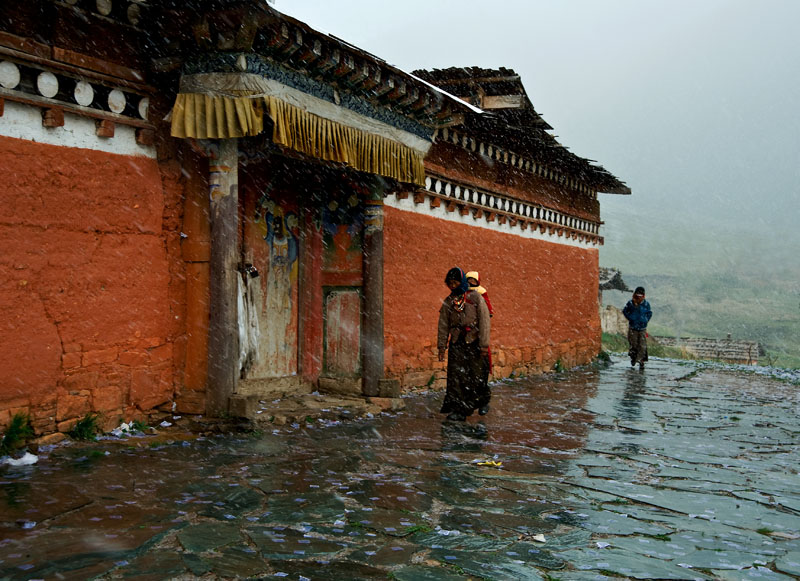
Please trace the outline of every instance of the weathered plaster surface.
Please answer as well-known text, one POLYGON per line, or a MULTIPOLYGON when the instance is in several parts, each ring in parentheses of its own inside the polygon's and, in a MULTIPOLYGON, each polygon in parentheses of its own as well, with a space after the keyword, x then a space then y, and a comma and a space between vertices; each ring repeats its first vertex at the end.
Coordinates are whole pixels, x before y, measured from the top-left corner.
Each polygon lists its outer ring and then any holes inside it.
POLYGON ((488 289, 495 312, 492 322, 491 346, 494 356, 494 377, 504 377, 513 373, 549 370, 559 358, 565 366, 588 362, 599 351, 601 330, 597 304, 598 255, 596 250, 526 238, 483 228, 477 228, 387 206, 385 216, 385 235, 384 292, 386 343, 385 361, 388 373, 401 378, 406 386, 427 382, 433 373, 441 380, 443 365, 437 361, 435 349, 438 312, 442 299, 448 294, 443 279, 448 269, 454 266, 480 271, 483 285, 488 289))
POLYGON ((456 211, 448 211, 444 203, 432 209, 428 202, 416 204, 411 196, 404 199, 399 199, 395 196, 389 196, 386 200, 386 206, 392 208, 431 217, 448 222, 468 226, 479 229, 516 236, 524 239, 545 241, 562 245, 581 248, 599 248, 598 244, 588 240, 583 241, 565 236, 560 236, 555 232, 547 232, 541 233, 537 228, 533 227, 523 230, 517 226, 513 226, 508 222, 502 224, 498 221, 488 222, 482 218, 474 218, 472 214, 462 215, 456 211))
MULTIPOLYGON (((0 156, 3 160, 3 185, 0 196, 0 310, 5 314, 0 321, 0 422, 19 410, 31 412, 37 431, 65 430, 87 411, 103 412, 110 423, 168 401, 173 395, 173 348, 175 305, 181 294, 170 293, 169 286, 176 273, 168 257, 171 236, 164 234, 165 206, 165 189, 174 190, 153 157, 110 154, 104 151, 74 147, 77 142, 64 134, 63 146, 0 136, 0 156)), ((2 117, 0 126, 7 128, 8 118, 2 117)))

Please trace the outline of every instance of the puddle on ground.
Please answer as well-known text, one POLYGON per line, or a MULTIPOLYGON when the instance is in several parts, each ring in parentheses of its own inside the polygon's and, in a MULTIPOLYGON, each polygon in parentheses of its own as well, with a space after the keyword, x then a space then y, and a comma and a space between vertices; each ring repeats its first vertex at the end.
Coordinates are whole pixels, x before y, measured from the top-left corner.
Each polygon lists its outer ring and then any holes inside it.
POLYGON ((198 578, 383 579, 446 580, 473 577, 492 579, 786 579, 800 575, 800 491, 796 387, 761 377, 704 370, 687 379, 688 366, 655 359, 643 375, 619 362, 609 367, 497 383, 490 414, 460 423, 443 422, 437 411, 442 393, 408 396, 404 412, 344 423, 280 427, 269 433, 133 446, 108 441, 53 449, 34 466, 1 469, 0 483, 0 579, 73 578, 122 579, 198 578))

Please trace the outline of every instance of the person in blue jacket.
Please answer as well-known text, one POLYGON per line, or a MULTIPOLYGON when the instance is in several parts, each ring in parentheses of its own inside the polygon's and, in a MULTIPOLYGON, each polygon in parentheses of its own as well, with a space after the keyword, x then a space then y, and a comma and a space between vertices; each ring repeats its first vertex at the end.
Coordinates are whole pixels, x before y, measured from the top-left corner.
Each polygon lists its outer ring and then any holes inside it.
POLYGON ((627 336, 630 348, 629 353, 632 368, 638 363, 640 367, 640 371, 643 371, 645 363, 648 359, 647 350, 647 334, 646 330, 649 321, 652 316, 652 311, 648 301, 645 298, 645 289, 642 287, 637 287, 634 292, 631 300, 628 301, 623 310, 623 314, 628 321, 629 325, 628 336, 627 336))

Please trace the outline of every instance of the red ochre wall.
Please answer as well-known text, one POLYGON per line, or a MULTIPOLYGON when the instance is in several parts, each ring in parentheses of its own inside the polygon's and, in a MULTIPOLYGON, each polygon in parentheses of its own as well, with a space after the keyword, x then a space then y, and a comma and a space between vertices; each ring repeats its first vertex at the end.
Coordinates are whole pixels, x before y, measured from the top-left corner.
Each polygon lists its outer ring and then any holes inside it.
POLYGON ((42 144, 0 136, 0 156, 4 168, 0 202, 0 429, 16 411, 30 413, 36 432, 66 431, 88 412, 99 412, 106 427, 133 419, 173 398, 177 364, 186 348, 180 338, 185 307, 183 263, 180 254, 181 172, 175 160, 160 164, 152 158, 115 155, 97 151, 42 144))
POLYGON ((601 331, 597 300, 598 276, 598 251, 525 238, 385 207, 384 254, 385 363, 387 376, 399 378, 404 387, 427 385, 434 374, 436 387, 443 385, 445 363, 438 363, 436 348, 438 310, 448 291, 444 284, 445 273, 453 266, 479 271, 495 312, 492 322, 491 343, 495 378, 506 377, 514 373, 537 373, 550 370, 559 359, 565 368, 589 362, 600 350, 601 331))

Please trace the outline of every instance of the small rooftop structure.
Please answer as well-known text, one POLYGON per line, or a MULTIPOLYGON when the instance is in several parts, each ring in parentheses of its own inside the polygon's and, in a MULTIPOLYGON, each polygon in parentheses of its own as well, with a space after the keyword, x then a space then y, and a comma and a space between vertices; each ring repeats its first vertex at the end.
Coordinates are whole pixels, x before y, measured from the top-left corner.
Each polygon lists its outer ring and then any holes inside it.
POLYGON ((519 75, 511 68, 487 69, 477 67, 453 67, 445 69, 419 70, 412 73, 418 77, 483 110, 484 114, 466 114, 463 127, 468 131, 493 135, 497 145, 520 155, 529 155, 562 174, 574 176, 597 192, 630 195, 631 189, 602 167, 571 152, 547 132, 553 129, 535 110, 526 92, 519 75))

